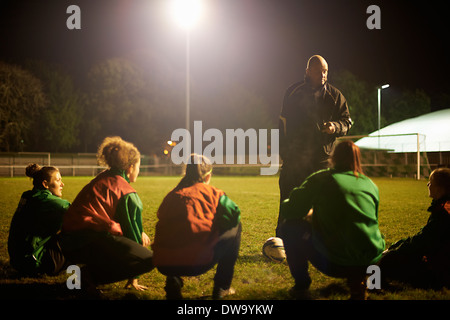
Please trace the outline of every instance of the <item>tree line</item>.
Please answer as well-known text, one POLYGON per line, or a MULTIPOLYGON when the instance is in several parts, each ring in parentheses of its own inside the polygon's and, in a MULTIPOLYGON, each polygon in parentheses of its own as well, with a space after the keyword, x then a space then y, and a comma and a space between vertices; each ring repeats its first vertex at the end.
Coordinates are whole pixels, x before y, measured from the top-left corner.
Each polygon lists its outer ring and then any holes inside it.
MULTIPOLYGON (((116 135, 134 143, 145 154, 159 154, 172 131, 185 126, 185 77, 184 70, 178 72, 160 60, 149 63, 147 58, 114 58, 105 60, 93 65, 77 83, 71 74, 60 66, 40 61, 28 61, 20 65, 0 61, 0 151, 7 152, 29 151, 42 152, 95 152, 98 145, 105 136, 116 135)), ((271 106, 264 97, 232 79, 226 79, 218 86, 211 85, 206 91, 197 89, 195 80, 191 82, 191 104, 196 107, 191 109, 191 120, 202 120, 205 127, 223 129, 230 128, 251 128, 266 129, 276 128, 278 123, 277 114, 281 105, 271 106)), ((349 71, 345 70, 331 75, 331 82, 342 91, 348 102, 354 126, 351 130, 350 135, 367 134, 377 129, 377 104, 376 87, 358 78, 349 71)), ((422 89, 413 91, 407 90, 390 93, 388 101, 383 101, 382 126, 431 111, 430 98, 422 89)))
MULTIPOLYGON (((145 154, 158 153, 166 141, 170 139, 172 131, 185 126, 185 76, 182 71, 178 73, 163 63, 146 64, 123 58, 113 58, 101 62, 90 68, 77 85, 70 74, 60 66, 38 61, 29 61, 21 65, 0 62, 0 151, 9 152, 23 151, 56 152, 95 152, 98 145, 105 136, 118 135, 124 139, 133 142, 145 154)), ((203 120, 209 127, 220 128, 248 127, 265 128, 273 126, 274 121, 269 115, 269 106, 264 100, 252 91, 231 82, 205 95, 196 93, 195 82, 191 83, 192 89, 191 104, 196 107, 191 110, 191 120, 203 120)))

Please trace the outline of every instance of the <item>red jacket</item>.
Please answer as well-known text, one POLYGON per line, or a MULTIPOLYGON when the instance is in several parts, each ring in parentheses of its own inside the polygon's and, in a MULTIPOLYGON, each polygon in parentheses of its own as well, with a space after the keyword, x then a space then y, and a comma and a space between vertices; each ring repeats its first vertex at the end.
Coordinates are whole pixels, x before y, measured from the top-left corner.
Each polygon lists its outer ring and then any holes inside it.
POLYGON ((114 220, 117 205, 120 199, 125 195, 131 193, 136 192, 124 178, 118 175, 113 174, 110 170, 106 170, 98 175, 87 185, 79 193, 71 206, 64 216, 62 230, 65 232, 71 232, 83 230, 105 231, 115 235, 122 235, 122 230, 119 223, 114 220))
POLYGON ((152 248, 154 252, 153 261, 156 266, 199 266, 208 264, 212 261, 214 253, 214 247, 218 241, 219 231, 213 224, 220 198, 224 195, 224 192, 212 186, 202 183, 197 183, 192 186, 180 189, 174 188, 164 199, 159 208, 157 215, 159 220, 156 225, 154 242, 152 248))

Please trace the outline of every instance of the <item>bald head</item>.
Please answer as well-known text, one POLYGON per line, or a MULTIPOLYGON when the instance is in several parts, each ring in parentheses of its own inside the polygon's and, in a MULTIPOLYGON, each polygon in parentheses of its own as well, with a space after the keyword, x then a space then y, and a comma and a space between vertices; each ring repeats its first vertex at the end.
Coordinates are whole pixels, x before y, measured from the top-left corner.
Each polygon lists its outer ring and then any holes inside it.
POLYGON ((306 71, 306 75, 312 87, 319 87, 323 85, 327 81, 328 69, 328 65, 326 61, 322 56, 318 55, 313 55, 308 61, 306 71))
POLYGON ((315 56, 310 57, 307 63, 307 69, 311 68, 312 67, 320 66, 324 66, 328 67, 328 65, 326 61, 322 56, 318 55, 313 55, 315 56))

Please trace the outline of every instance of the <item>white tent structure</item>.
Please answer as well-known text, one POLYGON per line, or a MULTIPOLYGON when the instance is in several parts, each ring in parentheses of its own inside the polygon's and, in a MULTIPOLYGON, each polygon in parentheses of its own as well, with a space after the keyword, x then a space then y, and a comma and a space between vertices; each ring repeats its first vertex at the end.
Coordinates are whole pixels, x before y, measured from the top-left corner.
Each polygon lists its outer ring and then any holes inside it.
POLYGON ((365 137, 355 142, 360 148, 375 149, 382 149, 397 153, 420 152, 446 152, 450 151, 450 109, 445 109, 395 123, 369 134, 369 137, 365 137))

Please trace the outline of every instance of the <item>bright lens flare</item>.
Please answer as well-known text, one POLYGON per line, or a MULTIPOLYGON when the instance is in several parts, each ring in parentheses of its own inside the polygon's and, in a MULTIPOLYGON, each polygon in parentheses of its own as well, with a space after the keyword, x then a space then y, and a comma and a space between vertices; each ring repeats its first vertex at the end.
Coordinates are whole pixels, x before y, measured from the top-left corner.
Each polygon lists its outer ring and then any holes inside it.
POLYGON ((202 11, 202 0, 172 0, 172 12, 175 19, 182 27, 188 30, 192 28, 199 19, 201 15, 202 11))

